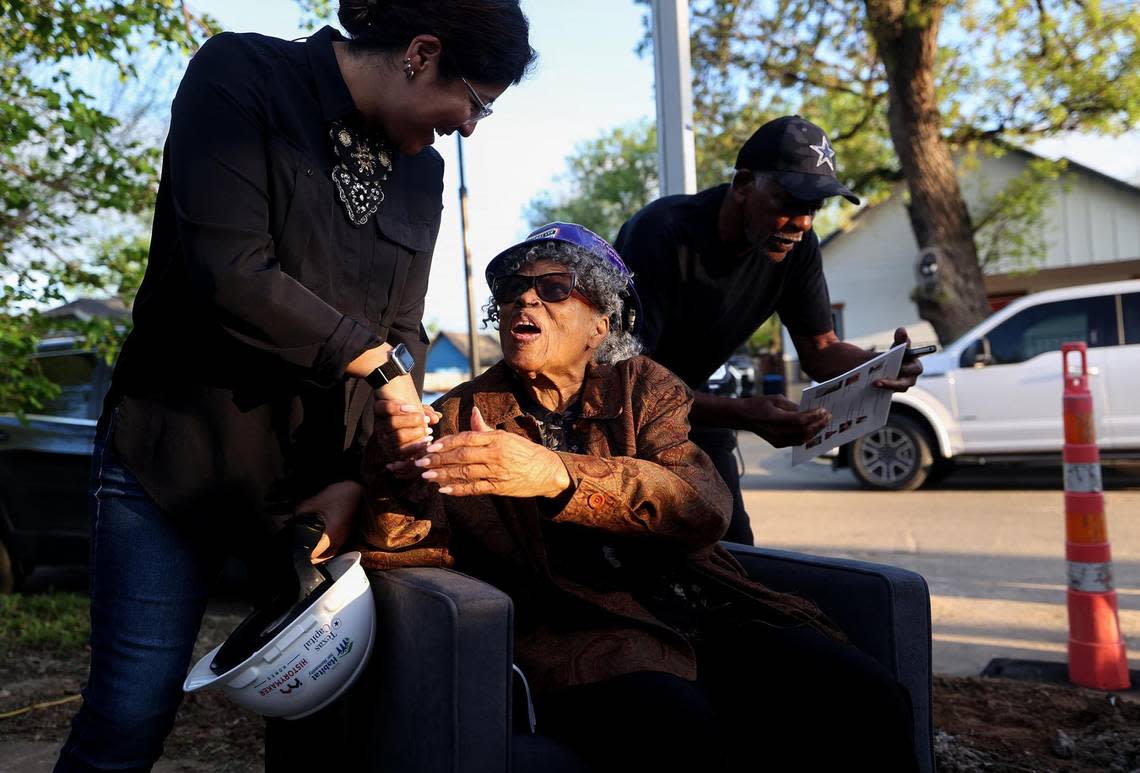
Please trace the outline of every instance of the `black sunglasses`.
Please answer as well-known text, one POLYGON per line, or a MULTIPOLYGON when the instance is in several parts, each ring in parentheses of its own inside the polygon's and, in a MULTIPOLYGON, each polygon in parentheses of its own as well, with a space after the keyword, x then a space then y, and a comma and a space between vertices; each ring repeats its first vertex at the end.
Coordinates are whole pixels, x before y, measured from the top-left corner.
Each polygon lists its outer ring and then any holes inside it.
POLYGON ((559 272, 533 276, 515 274, 497 277, 493 280, 491 288, 493 298, 497 303, 502 304, 514 302, 532 286, 540 299, 546 302, 560 302, 569 297, 576 287, 576 275, 568 272, 559 272))
POLYGON ((520 295, 534 287, 539 299, 552 303, 567 300, 578 285, 578 277, 567 271, 560 271, 555 274, 540 274, 536 276, 528 276, 521 274, 514 274, 496 277, 491 283, 491 293, 497 303, 511 303, 519 299, 520 295))

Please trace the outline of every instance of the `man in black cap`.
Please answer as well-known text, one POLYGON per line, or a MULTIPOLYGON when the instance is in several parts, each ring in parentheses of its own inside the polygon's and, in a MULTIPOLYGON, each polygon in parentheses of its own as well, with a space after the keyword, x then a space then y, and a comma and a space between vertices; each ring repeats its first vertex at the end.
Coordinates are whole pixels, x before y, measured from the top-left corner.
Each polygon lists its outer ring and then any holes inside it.
MULTIPOLYGON (((691 413, 691 439, 709 454, 734 495, 734 514, 726 539, 751 545, 753 536, 743 504, 735 455, 735 430, 751 430, 777 447, 801 444, 822 430, 830 418, 824 409, 800 413, 796 404, 779 395, 738 399, 721 397, 699 391, 710 375, 775 312, 790 333, 804 371, 821 381, 838 375, 875 356, 871 352, 839 340, 835 332, 817 236, 812 229, 813 217, 828 197, 840 195, 856 205, 860 200, 836 178, 835 154, 823 129, 797 116, 783 116, 762 126, 740 149, 732 182, 691 195, 667 196, 648 205, 623 225, 614 245, 633 272, 644 309, 639 334, 648 355, 669 368, 697 392, 691 413)), ((922 369, 916 358, 905 360, 898 379, 875 381, 875 386, 902 392, 914 384, 922 369)), ((895 343, 909 341, 904 328, 895 332, 895 343)))

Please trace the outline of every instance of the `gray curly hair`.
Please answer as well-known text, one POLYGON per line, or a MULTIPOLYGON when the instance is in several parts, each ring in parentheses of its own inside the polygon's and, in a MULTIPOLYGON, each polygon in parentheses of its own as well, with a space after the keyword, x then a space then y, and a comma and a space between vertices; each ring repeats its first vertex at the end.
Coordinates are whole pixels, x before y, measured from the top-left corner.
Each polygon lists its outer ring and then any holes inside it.
MULTIPOLYGON (((566 242, 541 242, 526 250, 520 250, 505 259, 491 279, 516 273, 522 266, 546 259, 559 263, 575 274, 577 289, 585 295, 610 322, 609 333, 594 354, 594 361, 601 364, 614 364, 639 354, 643 348, 640 341, 631 333, 622 329, 622 304, 621 293, 626 289, 627 279, 614 268, 582 248, 566 242)), ((499 305, 492 296, 483 307, 484 323, 499 328, 499 305)))

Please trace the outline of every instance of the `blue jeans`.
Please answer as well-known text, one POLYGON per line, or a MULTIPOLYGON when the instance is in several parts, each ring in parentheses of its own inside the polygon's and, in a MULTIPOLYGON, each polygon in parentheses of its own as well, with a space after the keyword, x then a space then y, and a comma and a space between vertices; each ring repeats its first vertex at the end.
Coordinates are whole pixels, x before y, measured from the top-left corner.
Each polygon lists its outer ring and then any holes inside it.
POLYGON ((160 756, 182 698, 182 687, 218 563, 174 526, 173 521, 145 492, 107 444, 114 416, 107 430, 100 433, 95 442, 89 500, 92 528, 91 557, 91 665, 83 700, 54 771, 60 772, 106 770, 147 772, 160 756))

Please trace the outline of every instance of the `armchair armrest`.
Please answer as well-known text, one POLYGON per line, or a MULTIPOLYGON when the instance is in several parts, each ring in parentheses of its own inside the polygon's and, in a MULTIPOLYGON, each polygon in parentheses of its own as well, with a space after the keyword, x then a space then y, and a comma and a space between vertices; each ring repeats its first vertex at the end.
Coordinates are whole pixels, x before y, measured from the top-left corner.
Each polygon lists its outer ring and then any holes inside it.
MULTIPOLYGON (((366 739, 358 770, 400 773, 507 773, 512 767, 511 715, 513 610, 509 597, 490 585, 453 571, 439 568, 413 568, 370 573, 377 610, 377 632, 371 664, 350 695, 352 738, 366 739)), ((896 567, 725 543, 753 578, 777 590, 798 592, 812 599, 847 632, 855 644, 887 667, 910 692, 915 718, 915 747, 923 773, 933 773, 930 624, 929 592, 922 576, 896 567)))
POLYGON ((910 693, 914 713, 916 750, 921 768, 926 773, 933 773, 931 626, 929 592, 925 579, 917 573, 897 567, 855 560, 824 557, 730 543, 724 543, 752 578, 775 590, 798 593, 811 599, 846 632, 854 644, 884 665, 910 693))
POLYGON ((377 629, 371 665, 353 692, 351 714, 370 745, 367 756, 368 770, 398 773, 507 773, 510 769, 513 607, 508 596, 490 585, 454 571, 438 568, 411 568, 369 573, 377 610, 377 629))

